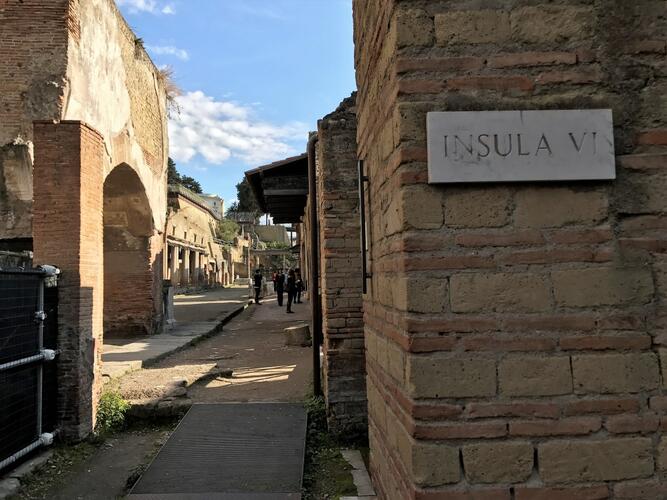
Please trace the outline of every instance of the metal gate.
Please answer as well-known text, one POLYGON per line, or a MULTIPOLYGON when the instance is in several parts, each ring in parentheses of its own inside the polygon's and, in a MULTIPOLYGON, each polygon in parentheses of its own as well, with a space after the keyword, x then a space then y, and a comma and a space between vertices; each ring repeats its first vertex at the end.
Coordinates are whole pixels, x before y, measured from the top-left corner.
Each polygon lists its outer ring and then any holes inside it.
POLYGON ((58 270, 50 265, 33 270, 0 270, 0 470, 14 463, 40 446, 51 444, 55 433, 57 404, 57 381, 55 360, 57 351, 57 310, 58 304, 57 281, 58 270))

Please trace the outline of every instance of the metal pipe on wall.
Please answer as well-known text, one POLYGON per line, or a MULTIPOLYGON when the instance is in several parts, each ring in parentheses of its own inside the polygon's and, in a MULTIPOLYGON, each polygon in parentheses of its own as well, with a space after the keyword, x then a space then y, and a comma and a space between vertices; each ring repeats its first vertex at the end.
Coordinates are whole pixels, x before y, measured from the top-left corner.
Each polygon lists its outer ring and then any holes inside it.
POLYGON ((319 232, 317 198, 316 159, 316 146, 318 142, 318 135, 312 134, 309 139, 307 148, 308 158, 308 177, 310 205, 309 210, 311 248, 310 257, 310 294, 312 323, 313 385, 314 396, 322 396, 321 380, 320 351, 322 332, 322 313, 321 296, 319 290, 319 232))

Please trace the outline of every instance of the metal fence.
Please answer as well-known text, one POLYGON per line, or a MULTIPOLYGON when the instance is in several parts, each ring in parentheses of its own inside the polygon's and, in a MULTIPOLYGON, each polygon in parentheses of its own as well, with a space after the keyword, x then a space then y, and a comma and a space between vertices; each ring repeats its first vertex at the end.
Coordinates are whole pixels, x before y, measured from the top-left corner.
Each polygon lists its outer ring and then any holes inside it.
POLYGON ((57 395, 56 357, 57 349, 57 309, 58 305, 57 272, 55 268, 46 267, 35 270, 5 269, 0 271, 0 470, 16 462, 35 449, 52 442, 56 427, 57 395))

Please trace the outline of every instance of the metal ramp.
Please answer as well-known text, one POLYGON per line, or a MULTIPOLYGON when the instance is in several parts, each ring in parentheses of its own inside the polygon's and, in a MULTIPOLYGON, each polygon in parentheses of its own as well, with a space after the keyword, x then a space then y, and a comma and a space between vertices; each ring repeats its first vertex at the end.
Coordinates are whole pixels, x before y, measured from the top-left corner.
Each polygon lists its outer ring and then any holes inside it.
POLYGON ((151 500, 155 499, 176 500, 301 500, 307 417, 305 409, 299 404, 277 403, 223 403, 193 405, 140 479, 133 488, 128 498, 134 500, 151 500))

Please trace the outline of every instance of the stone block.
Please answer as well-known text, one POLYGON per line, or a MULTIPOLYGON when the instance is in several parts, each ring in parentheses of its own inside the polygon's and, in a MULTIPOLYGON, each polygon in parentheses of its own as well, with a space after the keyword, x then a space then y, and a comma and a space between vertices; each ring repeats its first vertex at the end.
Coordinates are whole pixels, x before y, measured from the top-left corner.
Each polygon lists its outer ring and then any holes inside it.
POLYGON ((434 26, 433 17, 429 15, 426 11, 419 9, 412 9, 408 10, 400 10, 396 18, 396 35, 398 47, 415 46, 429 46, 433 44, 434 40, 434 26))
POLYGON ((640 353, 618 354, 581 355, 572 357, 572 366, 575 393, 634 393, 658 388, 660 384, 660 372, 656 355, 652 353, 640 353))
POLYGON ((417 229, 437 229, 441 227, 443 223, 443 210, 442 195, 440 191, 435 188, 424 185, 404 188, 402 195, 403 209, 403 213, 407 227, 417 229))
POLYGON ((567 394, 572 393, 572 377, 569 357, 510 356, 500 362, 498 371, 500 394, 508 396, 543 396, 567 394))
POLYGON ((450 279, 450 297, 452 311, 461 313, 466 312, 542 312, 551 309, 551 291, 547 277, 533 273, 467 273, 454 275, 450 279))
POLYGON ((569 188, 559 187, 532 187, 519 190, 515 197, 516 208, 514 217, 515 223, 518 227, 558 227, 573 224, 596 224, 604 220, 608 213, 608 196, 602 189, 581 191, 575 191, 569 188))
POLYGON ((419 398, 458 398, 491 396, 496 394, 496 367, 494 359, 486 359, 479 357, 454 357, 438 354, 431 355, 409 356, 407 360, 407 384, 410 395, 419 398))
POLYGON ((512 195, 508 188, 493 186, 495 187, 457 189, 448 190, 444 196, 444 215, 445 225, 451 227, 471 228, 490 227, 501 227, 506 225, 510 222, 511 214, 512 195))
POLYGON ((516 41, 540 44, 554 42, 563 43, 571 41, 586 39, 592 34, 595 18, 594 10, 590 7, 583 7, 560 5, 538 5, 540 6, 518 8, 512 11, 510 18, 512 36, 516 41))
POLYGON ((612 305, 644 304, 651 301, 654 291, 652 274, 649 268, 619 268, 606 266, 581 269, 569 269, 552 272, 555 299, 558 305, 564 307, 586 307, 612 305))
POLYGON ((490 442, 467 445, 462 448, 464 472, 467 480, 471 483, 514 483, 526 481, 532 474, 534 452, 533 445, 529 442, 490 442))
POLYGON ((301 346, 301 347, 309 345, 310 341, 310 333, 308 325, 296 325, 284 329, 285 339, 285 345, 290 346, 301 346))
POLYGON ((657 460, 656 467, 658 471, 663 472, 667 472, 667 438, 661 436, 657 449, 657 456, 656 454, 657 460))
POLYGON ((402 309, 412 312, 425 313, 441 313, 445 311, 448 303, 448 281, 444 278, 425 278, 409 276, 400 280, 400 289, 397 293, 405 299, 402 309))
POLYGON ((455 447, 448 446, 437 444, 427 444, 420 442, 416 442, 412 448, 412 472, 415 483, 422 487, 438 487, 446 484, 457 483, 460 479, 459 450, 455 447))
POLYGON ((652 476, 654 469, 654 463, 652 449, 652 443, 650 438, 627 438, 625 439, 586 440, 562 440, 546 442, 538 445, 538 452, 539 474, 543 481, 548 484, 569 482, 614 481, 652 476))
POLYGON ((437 43, 443 45, 462 43, 466 44, 501 43, 508 40, 511 34, 509 13, 505 11, 486 9, 488 10, 465 11, 452 11, 435 15, 435 32, 437 43))

